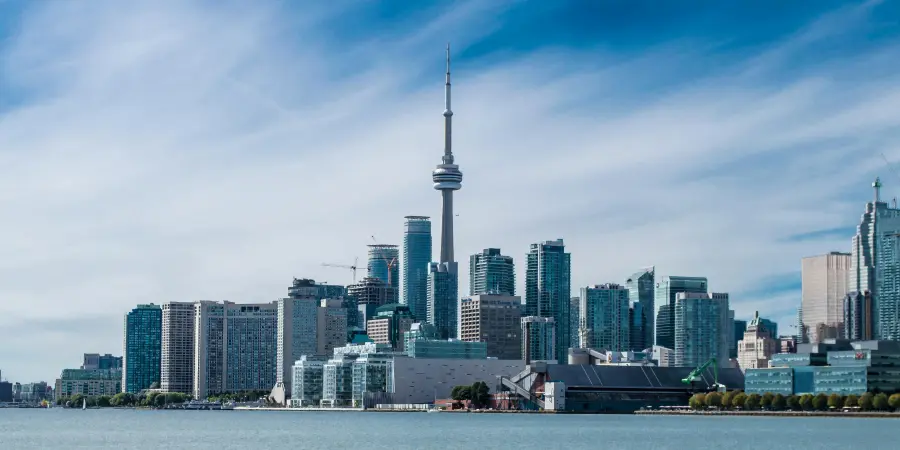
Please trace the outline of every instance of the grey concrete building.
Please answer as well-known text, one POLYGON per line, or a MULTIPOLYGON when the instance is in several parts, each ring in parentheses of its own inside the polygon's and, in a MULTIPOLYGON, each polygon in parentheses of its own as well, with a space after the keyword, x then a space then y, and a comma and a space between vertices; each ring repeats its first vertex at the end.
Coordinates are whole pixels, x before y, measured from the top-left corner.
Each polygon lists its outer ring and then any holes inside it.
POLYGON ((485 342, 487 346, 487 356, 500 359, 515 360, 520 359, 522 354, 521 345, 521 319, 522 307, 521 298, 517 296, 497 294, 481 294, 462 299, 460 305, 460 340, 471 342, 485 342))

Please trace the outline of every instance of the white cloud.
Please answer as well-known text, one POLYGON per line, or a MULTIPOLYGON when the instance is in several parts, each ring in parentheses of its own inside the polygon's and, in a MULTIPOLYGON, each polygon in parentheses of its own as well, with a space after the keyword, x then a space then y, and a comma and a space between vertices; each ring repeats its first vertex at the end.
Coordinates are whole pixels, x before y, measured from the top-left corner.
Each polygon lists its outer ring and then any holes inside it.
MULTIPOLYGON (((313 11, 299 19, 273 10, 233 5, 220 11, 175 1, 142 3, 127 9, 92 3, 53 2, 25 16, 20 32, 0 53, 8 87, 25 93, 27 101, 0 107, 0 207, 3 211, 0 274, 0 362, 6 376, 24 380, 53 377, 61 368, 76 365, 81 352, 121 352, 121 315, 138 303, 204 299, 267 301, 283 295, 293 275, 349 283, 350 272, 321 267, 322 262, 351 263, 356 255, 363 259, 370 234, 385 242, 400 243, 404 214, 427 214, 439 219, 439 194, 431 189, 430 173, 440 157, 442 144, 443 46, 479 8, 466 9, 400 36, 335 46, 321 39, 321 20, 336 11, 313 11), (31 355, 15 353, 15 348, 40 348, 31 355)), ((784 44, 778 58, 764 58, 701 78, 678 82, 657 97, 641 96, 641 82, 666 79, 665 65, 689 65, 703 54, 650 51, 637 59, 624 61, 587 50, 541 51, 502 63, 456 60, 454 80, 454 149, 466 179, 457 195, 456 252, 465 274, 468 254, 495 246, 518 259, 520 280, 529 243, 563 236, 573 256, 573 287, 623 279, 638 268, 655 263, 660 274, 708 276, 713 290, 729 292, 740 317, 758 310, 791 321, 799 292, 753 299, 740 293, 760 291, 761 280, 799 270, 800 257, 848 247, 850 237, 784 241, 794 234, 856 224, 874 170, 881 170, 880 156, 896 140, 900 106, 894 75, 872 76, 863 68, 837 67, 827 61, 797 77, 773 81, 753 73, 771 73, 823 33, 820 28, 799 43, 784 44), (585 65, 573 61, 590 57, 609 58, 609 64, 585 65)), ((484 34, 498 25, 495 20, 481 19, 484 34)))

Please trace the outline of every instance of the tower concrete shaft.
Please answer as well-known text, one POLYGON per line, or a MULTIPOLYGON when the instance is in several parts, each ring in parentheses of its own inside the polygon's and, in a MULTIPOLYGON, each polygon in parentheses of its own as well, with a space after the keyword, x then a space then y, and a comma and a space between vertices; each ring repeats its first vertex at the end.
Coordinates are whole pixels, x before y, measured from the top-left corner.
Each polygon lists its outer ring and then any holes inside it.
POLYGON ((447 66, 445 88, 445 109, 443 113, 445 122, 444 153, 442 161, 433 172, 434 189, 442 191, 442 213, 440 255, 440 262, 454 262, 453 217, 453 191, 461 189, 462 174, 454 161, 452 150, 452 122, 450 68, 450 49, 448 43, 447 50, 447 66))

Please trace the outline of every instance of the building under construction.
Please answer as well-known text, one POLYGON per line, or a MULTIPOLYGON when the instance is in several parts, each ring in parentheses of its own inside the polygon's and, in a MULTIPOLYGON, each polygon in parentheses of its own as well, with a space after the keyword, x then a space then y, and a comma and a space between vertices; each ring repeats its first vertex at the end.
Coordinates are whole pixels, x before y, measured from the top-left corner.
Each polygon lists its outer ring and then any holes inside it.
POLYGON ((542 362, 535 362, 526 366, 522 372, 511 377, 499 377, 496 391, 504 400, 496 405, 503 409, 528 410, 547 410, 583 413, 628 413, 643 408, 658 408, 662 406, 685 406, 694 393, 707 391, 717 384, 723 384, 729 390, 744 389, 744 374, 737 368, 707 368, 700 372, 696 381, 690 385, 683 382, 695 369, 688 367, 659 367, 647 365, 570 364, 566 365, 542 362))

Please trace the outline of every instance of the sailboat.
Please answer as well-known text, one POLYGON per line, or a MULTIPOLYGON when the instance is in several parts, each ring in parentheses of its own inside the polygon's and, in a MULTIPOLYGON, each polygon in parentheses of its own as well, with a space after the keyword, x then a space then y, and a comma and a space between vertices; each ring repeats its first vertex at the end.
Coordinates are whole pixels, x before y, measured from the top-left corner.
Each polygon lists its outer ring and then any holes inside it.
POLYGON ((86 399, 83 399, 82 410, 86 410, 86 399))

